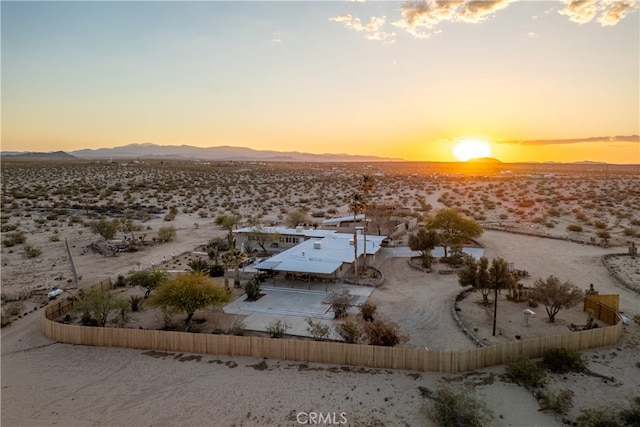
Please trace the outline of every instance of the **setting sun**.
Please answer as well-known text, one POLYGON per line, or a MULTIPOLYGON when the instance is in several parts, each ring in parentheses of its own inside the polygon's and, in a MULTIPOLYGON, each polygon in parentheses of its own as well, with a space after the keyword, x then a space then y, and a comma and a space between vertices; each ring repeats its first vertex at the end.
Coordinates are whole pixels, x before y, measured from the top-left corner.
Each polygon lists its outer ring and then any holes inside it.
POLYGON ((488 143, 484 141, 478 140, 469 139, 458 142, 453 148, 453 153, 456 158, 460 161, 466 162, 471 159, 478 158, 488 157, 491 153, 491 149, 488 143))

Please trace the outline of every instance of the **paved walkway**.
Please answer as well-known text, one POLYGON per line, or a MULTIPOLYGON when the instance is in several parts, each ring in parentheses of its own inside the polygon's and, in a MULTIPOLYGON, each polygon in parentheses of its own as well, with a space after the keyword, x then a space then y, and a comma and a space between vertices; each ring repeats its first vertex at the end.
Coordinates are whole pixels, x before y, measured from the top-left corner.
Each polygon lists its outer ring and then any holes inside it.
POLYGON ((307 330, 308 325, 305 319, 312 318, 316 321, 331 326, 331 339, 341 339, 333 332, 336 322, 328 300, 332 292, 347 293, 353 296, 353 305, 348 312, 357 313, 359 310, 358 306, 365 302, 373 291, 371 287, 336 284, 312 283, 288 281, 291 288, 269 286, 268 281, 261 286, 261 291, 264 295, 259 300, 252 302, 246 301, 246 295, 243 295, 223 308, 225 313, 247 315, 243 321, 247 330, 266 332, 266 328, 271 322, 279 319, 287 323, 289 327, 286 334, 301 336, 311 336, 307 330))

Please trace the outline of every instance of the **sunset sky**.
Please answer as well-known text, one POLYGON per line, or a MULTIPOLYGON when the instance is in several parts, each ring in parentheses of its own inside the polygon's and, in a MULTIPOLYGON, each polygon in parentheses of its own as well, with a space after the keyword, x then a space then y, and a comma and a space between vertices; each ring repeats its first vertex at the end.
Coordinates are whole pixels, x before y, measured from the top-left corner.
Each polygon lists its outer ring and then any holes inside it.
POLYGON ((456 1, 442 2, 259 1, 255 2, 1 2, 2 100, 2 151, 67 151, 149 142, 165 145, 238 146, 269 150, 372 155, 430 161, 454 161, 453 146, 471 138, 488 141, 492 156, 503 161, 604 161, 612 163, 640 163, 640 22, 638 1, 587 0, 583 1, 456 1))

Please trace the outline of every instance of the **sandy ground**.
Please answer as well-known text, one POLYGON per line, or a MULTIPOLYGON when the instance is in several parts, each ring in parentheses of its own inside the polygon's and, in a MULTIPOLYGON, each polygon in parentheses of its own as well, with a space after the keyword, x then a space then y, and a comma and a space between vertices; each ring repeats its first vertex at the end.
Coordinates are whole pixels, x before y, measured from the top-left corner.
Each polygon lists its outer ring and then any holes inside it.
MULTIPOLYGON (((53 425, 256 425, 299 425, 295 416, 301 412, 344 413, 349 425, 431 425, 424 412, 425 400, 419 393, 418 385, 434 389, 442 378, 453 379, 453 384, 471 386, 475 396, 482 398, 495 413, 495 425, 562 425, 559 418, 538 411, 537 400, 523 388, 498 380, 502 367, 484 369, 470 376, 462 376, 311 364, 273 360, 222 357, 206 355, 167 354, 132 350, 75 346, 51 342, 39 333, 39 314, 38 310, 2 330, 2 424, 10 426, 53 425)), ((454 325, 450 312, 451 303, 461 289, 453 276, 438 276, 410 269, 406 258, 383 259, 380 266, 387 279, 383 287, 374 291, 372 299, 380 305, 384 314, 401 324, 411 339, 410 345, 425 345, 434 349, 471 348, 471 343, 454 325)), ((518 255, 518 248, 526 247, 528 256, 516 259, 517 266, 529 270, 533 276, 556 274, 585 287, 592 282, 601 293, 621 293, 621 309, 632 314, 640 312, 638 295, 618 287, 599 262, 600 255, 611 250, 546 239, 519 236, 498 232, 486 232, 481 240, 490 256, 518 255)), ((616 383, 606 384, 602 379, 575 375, 555 379, 548 387, 553 390, 569 388, 576 392, 574 415, 582 408, 608 402, 617 402, 640 391, 637 363, 640 335, 638 324, 626 326, 625 336, 616 347, 585 352, 593 371, 616 378, 616 383)), ((78 258, 78 266, 84 278, 102 278, 105 270, 111 275, 127 269, 114 260, 86 254, 78 258)), ((461 304, 464 323, 480 325, 480 334, 488 335, 487 314, 477 303, 479 296, 472 295, 461 304)), ((196 246, 206 223, 198 229, 180 226, 178 241, 161 248, 164 254, 196 246)), ((563 333, 570 319, 584 319, 584 314, 577 310, 560 311, 556 326, 546 323, 542 314, 534 319, 527 332, 551 326, 563 333)), ((518 330, 520 306, 512 310, 501 310, 499 317, 504 339, 518 330)), ((141 264, 163 256, 155 251, 136 255, 141 264)))
MULTIPOLYGON (((75 346, 51 342, 40 333, 40 305, 45 302, 47 289, 60 285, 68 296, 76 290, 64 245, 64 236, 69 237, 82 286, 165 261, 225 233, 213 224, 213 219, 193 213, 180 213, 172 223, 178 231, 176 241, 107 259, 85 249, 98 238, 79 224, 41 225, 32 217, 20 217, 21 227, 27 230, 28 240, 44 250, 36 261, 18 256, 19 247, 2 248, 2 293, 11 294, 30 288, 35 296, 25 303, 25 314, 1 330, 1 420, 3 426, 109 426, 132 425, 291 426, 307 421, 306 412, 333 414, 338 422, 343 412, 349 426, 433 425, 424 413, 428 402, 420 395, 419 386, 435 389, 443 380, 466 389, 485 402, 495 415, 492 426, 561 426, 562 418, 540 412, 537 400, 525 389, 499 379, 505 367, 494 367, 463 375, 450 375, 336 366, 283 361, 75 346)), ((620 294, 620 310, 630 317, 640 313, 640 296, 616 283, 601 263, 601 255, 626 251, 623 229, 628 226, 628 217, 621 222, 611 210, 598 215, 597 204, 591 212, 609 224, 616 247, 606 248, 487 230, 479 240, 488 257, 502 256, 531 274, 525 285, 553 274, 586 290, 591 282, 601 294, 620 294)), ((427 274, 410 268, 406 258, 380 258, 378 267, 386 275, 384 286, 374 291, 370 298, 377 303, 382 314, 398 323, 410 340, 405 345, 427 347, 432 350, 474 348, 470 341, 458 330, 451 316, 451 305, 461 289, 454 275, 427 274)), ((548 390, 574 390, 574 407, 566 416, 573 420, 584 408, 622 403, 640 392, 640 326, 631 322, 617 346, 583 352, 592 371, 615 379, 610 380, 579 374, 551 377, 548 390)), ((491 335, 491 313, 479 303, 480 295, 472 294, 460 303, 460 316, 468 327, 477 329, 478 336, 490 343, 553 333, 567 333, 569 323, 583 324, 587 318, 580 308, 560 311, 555 325, 547 322, 543 307, 538 307, 529 327, 522 326, 522 305, 499 299, 498 336, 491 335)), ((434 186, 429 192, 392 186, 404 182, 402 177, 385 190, 388 200, 419 197, 437 209, 445 192, 451 204, 469 197, 469 205, 486 203, 476 195, 493 185, 480 182, 452 183, 434 186)), ((566 236, 565 225, 575 222, 570 199, 560 199, 563 216, 547 218, 558 223, 552 228, 523 220, 542 213, 534 206, 523 214, 510 212, 507 197, 535 190, 541 181, 531 181, 528 188, 511 181, 504 184, 507 193, 487 215, 519 215, 518 228, 566 236)), ((611 262, 632 283, 638 280, 640 261, 625 257, 611 262)), ((150 235, 166 223, 159 216, 144 223, 150 235)), ((550 182, 545 188, 572 196, 588 188, 555 188, 550 182)), ((583 237, 588 241, 596 226, 586 225, 583 237)), ((303 186, 295 190, 302 194, 312 194, 303 186)), ((295 204, 297 199, 286 199, 282 203, 295 204)))

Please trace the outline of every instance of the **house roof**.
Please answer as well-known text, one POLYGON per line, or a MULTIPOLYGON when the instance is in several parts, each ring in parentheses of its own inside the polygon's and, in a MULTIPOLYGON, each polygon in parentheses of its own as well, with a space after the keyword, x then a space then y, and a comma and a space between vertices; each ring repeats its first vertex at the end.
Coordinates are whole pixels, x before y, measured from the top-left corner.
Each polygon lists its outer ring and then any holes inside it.
MULTIPOLYGON (((354 263, 354 249, 351 243, 354 235, 342 233, 333 233, 321 239, 310 239, 255 265, 254 268, 261 270, 268 270, 317 274, 332 274, 341 267, 343 263, 354 263)), ((380 249, 380 245, 386 236, 367 236, 367 254, 376 254, 380 249)), ((364 253, 364 235, 358 235, 358 257, 364 253)))
MULTIPOLYGON (((334 218, 326 219, 321 222, 321 224, 325 225, 338 223, 345 222, 353 222, 354 218, 352 214, 351 216, 336 217, 334 218)), ((365 215, 363 214, 359 214, 355 216, 356 220, 357 221, 361 221, 365 219, 365 215)))
POLYGON ((269 227, 261 227, 257 230, 256 227, 246 227, 235 230, 233 230, 233 233, 254 233, 257 231, 267 234, 290 235, 296 235, 311 238, 315 237, 320 238, 327 236, 327 235, 335 233, 335 230, 306 229, 301 227, 297 228, 280 227, 276 226, 271 226, 269 227))

